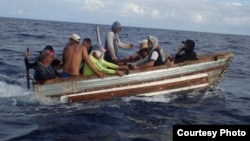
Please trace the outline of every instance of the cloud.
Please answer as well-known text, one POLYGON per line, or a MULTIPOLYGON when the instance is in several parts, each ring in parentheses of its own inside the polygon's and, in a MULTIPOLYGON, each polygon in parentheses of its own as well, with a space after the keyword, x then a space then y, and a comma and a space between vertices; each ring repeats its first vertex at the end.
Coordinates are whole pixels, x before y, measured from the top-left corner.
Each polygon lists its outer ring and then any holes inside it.
POLYGON ((127 17, 128 16, 142 16, 146 15, 146 10, 142 7, 138 5, 133 3, 128 3, 130 4, 126 4, 125 7, 124 5, 121 11, 120 12, 123 16, 127 17))
POLYGON ((192 18, 193 22, 198 23, 202 23, 203 21, 203 16, 199 14, 196 15, 192 18))
POLYGON ((161 14, 159 14, 159 10, 158 9, 154 9, 155 10, 152 10, 151 14, 153 17, 157 17, 161 14))
POLYGON ((158 9, 154 9, 149 7, 148 5, 142 4, 129 3, 130 4, 127 4, 123 6, 122 10, 120 10, 121 15, 125 17, 147 18, 149 17, 150 18, 156 18, 160 17, 160 10, 158 9))
POLYGON ((231 3, 226 3, 227 5, 238 6, 242 6, 242 4, 237 2, 233 2, 231 3))
POLYGON ((20 9, 17 10, 11 13, 14 14, 19 15, 23 15, 25 13, 24 10, 20 9))
POLYGON ((86 0, 82 3, 84 4, 80 7, 83 9, 90 10, 92 11, 105 9, 105 5, 104 5, 103 1, 97 0, 86 0))

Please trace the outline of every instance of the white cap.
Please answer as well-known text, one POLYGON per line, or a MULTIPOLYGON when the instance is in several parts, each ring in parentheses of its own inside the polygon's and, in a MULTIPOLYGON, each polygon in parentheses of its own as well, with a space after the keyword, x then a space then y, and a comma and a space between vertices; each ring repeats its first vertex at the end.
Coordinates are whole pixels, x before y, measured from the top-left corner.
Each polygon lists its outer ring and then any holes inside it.
POLYGON ((100 50, 94 50, 89 54, 92 55, 94 53, 96 53, 96 55, 99 59, 101 57, 102 53, 100 50))
POLYGON ((74 33, 74 35, 73 33, 70 37, 69 35, 69 38, 79 43, 80 41, 80 36, 79 35, 74 33))

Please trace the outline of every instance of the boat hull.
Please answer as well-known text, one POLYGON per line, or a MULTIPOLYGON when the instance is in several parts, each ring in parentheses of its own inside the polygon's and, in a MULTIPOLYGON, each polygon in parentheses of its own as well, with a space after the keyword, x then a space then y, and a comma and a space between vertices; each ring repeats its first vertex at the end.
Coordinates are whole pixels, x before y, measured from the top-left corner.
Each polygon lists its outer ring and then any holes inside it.
POLYGON ((165 65, 145 70, 138 70, 130 71, 128 75, 122 76, 110 75, 103 78, 91 77, 79 77, 55 80, 51 80, 42 85, 37 83, 38 82, 33 82, 33 88, 35 93, 46 96, 51 97, 59 97, 62 102, 75 102, 80 101, 103 100, 126 96, 139 95, 149 96, 161 94, 165 94, 177 92, 188 91, 198 91, 203 90, 213 85, 217 85, 219 81, 229 66, 233 57, 232 53, 223 53, 217 54, 200 56, 199 60, 195 61, 190 61, 183 63, 175 65, 172 67, 168 67, 165 65))

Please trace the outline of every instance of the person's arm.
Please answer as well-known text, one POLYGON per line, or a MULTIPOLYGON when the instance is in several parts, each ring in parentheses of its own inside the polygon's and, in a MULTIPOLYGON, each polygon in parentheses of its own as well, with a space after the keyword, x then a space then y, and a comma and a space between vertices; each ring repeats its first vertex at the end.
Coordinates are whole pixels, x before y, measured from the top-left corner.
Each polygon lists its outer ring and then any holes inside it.
POLYGON ((25 58, 25 61, 24 59, 26 67, 30 69, 31 68, 35 68, 36 67, 38 63, 37 62, 31 63, 29 62, 28 58, 25 58))
POLYGON ((83 45, 83 50, 82 55, 83 53, 83 58, 88 65, 95 73, 95 75, 96 73, 98 77, 104 77, 104 74, 102 72, 98 71, 94 65, 91 61, 88 54, 87 48, 84 46, 83 45))
POLYGON ((119 66, 113 63, 105 61, 107 60, 102 59, 101 61, 102 65, 108 67, 108 68, 117 69, 119 68, 119 66))
POLYGON ((124 61, 128 62, 129 61, 133 61, 131 62, 139 60, 141 57, 139 54, 135 54, 133 55, 129 55, 125 57, 124 61))
POLYGON ((161 57, 160 56, 157 51, 153 51, 151 55, 147 57, 150 57, 150 60, 148 62, 138 66, 136 65, 135 64, 134 69, 146 69, 154 66, 155 61, 159 58, 157 57, 161 57))
MULTIPOLYGON (((95 67, 100 71, 107 74, 115 74, 115 70, 111 69, 109 69, 105 67, 96 60, 97 61, 92 61, 93 62, 95 67)), ((92 60, 94 57, 91 56, 90 60, 91 59, 92 60)))
POLYGON ((63 66, 65 62, 65 57, 64 56, 66 49, 66 47, 64 47, 62 55, 62 60, 61 65, 63 66))
POLYGON ((147 57, 140 59, 135 62, 129 63, 129 64, 133 65, 137 65, 138 66, 144 64, 148 62, 149 56, 145 56, 147 57))
POLYGON ((146 69, 154 66, 155 61, 153 60, 150 61, 142 65, 138 66, 137 67, 135 64, 134 69, 146 69))
POLYGON ((174 60, 174 63, 179 63, 184 61, 183 58, 183 54, 176 53, 174 60))
MULTIPOLYGON (((124 72, 122 71, 117 70, 113 69, 106 68, 103 63, 102 65, 97 59, 92 56, 90 56, 91 63, 92 61, 94 65, 99 71, 100 71, 107 74, 116 74, 120 76, 123 76, 124 74, 124 72)), ((106 62, 104 63, 106 63, 112 67, 116 68, 118 67, 118 68, 120 67, 116 65, 112 63, 106 62)))
POLYGON ((28 59, 29 54, 27 51, 24 56, 24 60, 26 67, 30 69, 31 68, 35 68, 38 64, 38 63, 36 60, 34 63, 30 63, 28 59))
MULTIPOLYGON (((118 37, 118 45, 119 45, 119 47, 124 48, 124 49, 130 49, 133 48, 133 44, 132 43, 127 44, 127 43, 124 43, 119 39, 119 37, 118 37)), ((118 35, 117 35, 118 36, 118 35)))

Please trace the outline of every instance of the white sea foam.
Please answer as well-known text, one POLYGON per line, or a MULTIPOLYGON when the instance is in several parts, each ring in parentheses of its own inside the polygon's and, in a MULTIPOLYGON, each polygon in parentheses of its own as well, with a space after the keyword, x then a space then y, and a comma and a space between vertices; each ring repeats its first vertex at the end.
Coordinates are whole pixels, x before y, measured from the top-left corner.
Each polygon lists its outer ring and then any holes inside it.
POLYGON ((29 90, 28 89, 21 86, 11 84, 5 83, 7 82, 0 81, 0 98, 11 98, 12 104, 12 105, 16 105, 17 102, 31 103, 29 104, 36 103, 42 105, 54 105, 59 103, 58 99, 54 99, 48 98, 43 96, 35 95, 33 91, 29 90))
POLYGON ((0 81, 0 97, 11 97, 16 96, 29 95, 31 92, 24 88, 20 86, 11 84, 8 84, 5 82, 0 81))
POLYGON ((168 103, 177 98, 177 96, 173 95, 167 95, 161 94, 163 95, 148 96, 139 96, 123 97, 122 99, 127 102, 130 101, 138 100, 141 101, 151 102, 155 102, 168 103))

